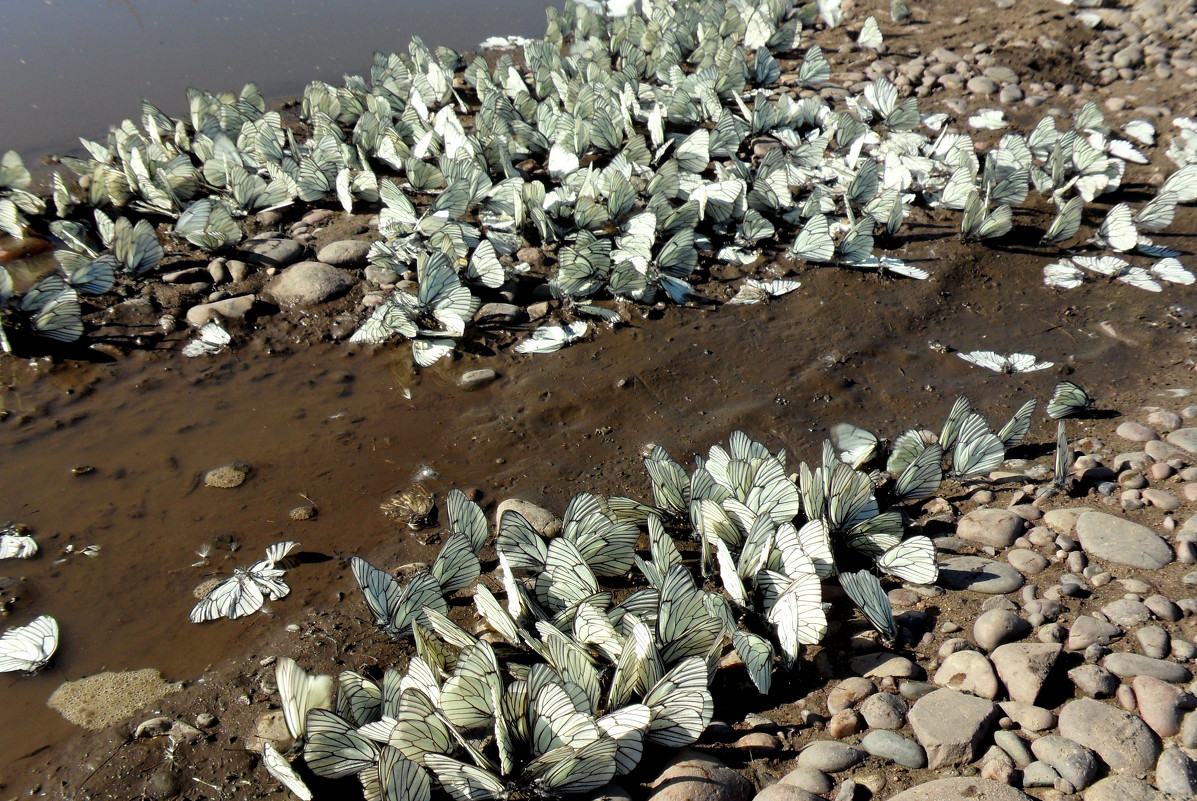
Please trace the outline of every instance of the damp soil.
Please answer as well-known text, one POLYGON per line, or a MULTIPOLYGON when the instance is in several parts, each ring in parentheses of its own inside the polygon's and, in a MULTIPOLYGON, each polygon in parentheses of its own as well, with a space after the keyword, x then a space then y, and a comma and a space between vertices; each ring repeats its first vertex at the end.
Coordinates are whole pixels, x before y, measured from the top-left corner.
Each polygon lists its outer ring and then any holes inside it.
MULTIPOLYGON (((6 612, 21 619, 43 611, 58 618, 63 638, 54 662, 38 676, 0 676, 0 794, 78 799, 282 797, 244 744, 274 700, 272 656, 289 654, 310 670, 380 673, 384 666, 405 664, 409 650, 372 627, 347 564, 353 553, 390 568, 433 558, 440 542, 435 531, 414 533, 378 509, 427 465, 437 474, 424 484, 440 498, 453 486, 471 490, 491 516, 500 500, 518 496, 560 513, 576 491, 649 497, 641 451, 658 443, 685 465, 737 428, 800 459, 813 459, 830 423, 846 419, 892 437, 909 426, 938 426, 959 393, 999 425, 1029 396, 1044 399, 1063 376, 1085 385, 1105 411, 1070 428, 1073 442, 1087 435, 1111 442, 1119 420, 1146 405, 1176 405, 1174 390, 1197 391, 1193 362, 1197 290, 1171 286, 1159 295, 1098 282, 1064 294, 1042 286, 1042 266, 1057 255, 1036 245, 1050 211, 1017 209, 1015 231, 996 245, 959 244, 955 216, 917 211, 898 240, 878 247, 933 273, 925 283, 768 259, 774 272, 802 280, 799 291, 763 306, 633 309, 631 322, 552 355, 516 355, 513 331, 486 332, 453 359, 416 372, 405 347, 363 349, 337 341, 361 293, 313 311, 266 314, 238 330, 238 347, 215 357, 186 361, 176 351, 184 333, 137 342, 152 321, 111 319, 101 332, 123 346, 0 360, 0 514, 32 527, 43 553, 35 560, 0 564, 6 612), (300 540, 301 564, 286 576, 293 592, 264 615, 194 626, 187 620, 196 584, 259 558, 268 543, 300 540), (65 721, 44 702, 65 679, 151 667, 185 688, 117 726, 90 734, 65 721), (160 714, 190 722, 205 711, 218 719, 205 742, 168 748, 166 738, 130 740, 137 722, 160 714), (971 366, 939 347, 1029 352, 1057 364, 1051 371, 1004 376, 971 366), (232 460, 253 466, 247 482, 231 490, 204 486, 203 472, 232 460), (498 371, 499 380, 470 392, 457 385, 460 374, 482 366, 498 371), (319 509, 310 520, 291 520, 289 510, 307 503, 319 509), (101 547, 94 559, 77 553, 92 543, 101 547), (196 567, 202 545, 213 551, 196 567)), ((812 731, 801 725, 801 698, 815 705, 827 676, 805 662, 796 676, 778 676, 770 697, 760 699, 737 668, 719 672, 715 716, 735 724, 755 710, 777 722, 788 750, 757 760, 724 742, 704 745, 761 786, 782 775, 812 731)), ((1046 0, 1026 19, 977 13, 978 22, 946 26, 971 4, 936 4, 892 40, 891 47, 921 51, 985 40, 998 25, 1076 37, 1075 24, 1046 0)), ((924 601, 927 616, 967 619, 981 595, 954 592, 924 601)), ((1183 206, 1162 244, 1197 252, 1197 208, 1183 206)), ((1040 412, 1019 455, 1047 463, 1055 430, 1040 412)), ((829 638, 821 650, 832 668, 843 664, 862 631, 857 620, 829 638)), ((1154 164, 1129 168, 1123 191, 1150 192, 1167 165, 1158 148, 1154 164)), ((1156 104, 1187 102, 1176 84, 1155 80, 1135 89, 1156 104)), ((738 273, 708 275, 701 292, 715 300, 733 295, 738 273)), ((926 778, 923 773, 877 764, 897 787, 926 778)), ((471 600, 454 599, 452 616, 469 625, 471 600)), ((651 781, 658 758, 649 755, 632 784, 651 781)), ((1042 66, 1055 79, 1082 66, 1061 62, 1042 66)), ((1040 116, 1028 110, 1010 114, 1024 131, 1040 116)), ((948 498, 958 512, 972 508, 963 488, 948 498)), ((1158 526, 1159 510, 1143 509, 1128 516, 1158 526)), ((1097 502, 1091 489, 1059 505, 1097 502)), ((356 221, 339 218, 339 238, 356 229, 356 221)), ((935 110, 943 95, 919 100, 922 110, 935 110)), ((497 566, 487 549, 484 573, 497 566)))

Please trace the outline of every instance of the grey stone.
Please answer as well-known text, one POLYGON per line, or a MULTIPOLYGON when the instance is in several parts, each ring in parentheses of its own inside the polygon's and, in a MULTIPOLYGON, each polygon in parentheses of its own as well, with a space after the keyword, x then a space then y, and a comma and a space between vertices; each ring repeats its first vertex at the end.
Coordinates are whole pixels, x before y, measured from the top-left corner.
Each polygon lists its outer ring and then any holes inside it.
POLYGON ((1166 511, 1173 511, 1180 507, 1180 501, 1172 493, 1155 488, 1149 488, 1142 490, 1141 496, 1145 502, 1156 508, 1166 511))
POLYGON ((967 87, 969 92, 975 95, 990 95, 998 92, 998 84, 992 79, 982 76, 975 76, 967 81, 967 87))
POLYGON ((1093 644, 1107 645, 1122 635, 1122 630, 1111 623, 1086 615, 1082 615, 1076 618, 1070 628, 1066 648, 1070 652, 1083 651, 1093 644))
POLYGON ((916 738, 927 752, 929 765, 933 769, 949 765, 972 762, 977 756, 982 741, 998 718, 997 707, 989 701, 945 687, 920 698, 911 708, 908 718, 916 738))
POLYGON ((945 801, 949 799, 968 799, 968 801, 1035 801, 1032 797, 1004 783, 978 777, 952 777, 933 780, 906 790, 891 797, 888 801, 945 801))
POLYGON ((1058 644, 1038 643, 1008 643, 997 648, 991 655, 991 659, 1011 699, 1025 703, 1033 704, 1062 650, 1062 646, 1058 644))
POLYGON ((506 499, 500 503, 496 511, 496 525, 501 527, 503 514, 509 510, 517 513, 524 517, 541 536, 552 537, 560 532, 562 523, 560 519, 544 508, 530 502, 519 499, 506 499))
POLYGON ((1071 534, 1079 517, 1090 509, 1083 507, 1067 507, 1048 510, 1044 516, 1044 522, 1047 527, 1059 534, 1071 534))
POLYGON ((778 783, 766 788, 754 796, 753 801, 825 801, 820 796, 795 786, 778 783))
POLYGON ((1191 427, 1174 430, 1166 436, 1167 442, 1180 448, 1191 454, 1197 454, 1197 428, 1191 427))
POLYGON ((206 268, 196 267, 189 268, 168 272, 161 275, 161 281, 170 284, 189 284, 198 282, 209 283, 212 278, 206 268))
POLYGON ((282 268, 297 262, 304 252, 303 246, 293 240, 285 238, 275 238, 260 240, 251 240, 243 244, 241 248, 235 254, 235 258, 249 264, 267 267, 282 268))
POLYGON ((1165 596, 1160 594, 1154 594, 1144 599, 1143 603, 1151 612, 1156 617, 1162 620, 1173 622, 1180 620, 1183 616, 1183 612, 1180 609, 1172 600, 1165 596))
POLYGON ((962 516, 957 524, 957 536, 962 539, 998 548, 1008 548, 1023 531, 1023 519, 1016 514, 1005 509, 978 508, 962 516))
POLYGON ((257 296, 252 294, 228 298, 210 303, 196 305, 187 310, 186 317, 188 323, 193 326, 199 327, 212 320, 217 316, 227 320, 240 319, 246 316, 253 308, 257 300, 257 296))
POLYGON ((849 665, 853 671, 869 678, 920 678, 925 675, 923 669, 916 663, 909 659, 890 652, 881 651, 864 654, 850 658, 849 665))
POLYGON ((317 261, 308 261, 295 264, 282 271, 267 284, 264 291, 272 296, 279 305, 305 307, 323 303, 346 293, 355 285, 356 279, 349 273, 327 264, 317 261))
POLYGON ((1027 743, 1013 731, 999 729, 994 734, 995 744, 1005 752, 1019 768, 1024 768, 1035 759, 1027 743))
POLYGON ((1033 742, 1031 748, 1035 756, 1048 764, 1063 778, 1072 784, 1078 790, 1083 789, 1091 784, 1098 772, 1098 762, 1094 752, 1067 738, 1055 735, 1047 735, 1033 742))
POLYGON ((475 316, 475 320, 480 323, 503 324, 510 324, 520 322, 525 316, 524 311, 516 304, 492 302, 481 306, 475 316))
POLYGON ((1126 421, 1119 425, 1116 430, 1116 435, 1126 440, 1134 442, 1144 442, 1158 439, 1157 433, 1147 426, 1135 421, 1126 421))
POLYGON ((1156 765, 1156 785, 1164 794, 1192 799, 1197 793, 1197 762, 1174 745, 1169 745, 1162 753, 1156 765))
POLYGON ((870 755, 887 759, 909 768, 918 769, 925 767, 927 763, 926 753, 919 744, 895 732, 886 730, 874 730, 866 734, 861 741, 861 745, 870 755))
POLYGON ((593 795, 587 796, 587 801, 633 801, 631 794, 619 785, 613 783, 609 783, 594 791, 593 795))
POLYGON ((1062 708, 1059 718, 1059 734, 1093 750, 1113 771, 1123 771, 1133 774, 1142 774, 1151 769, 1159 755, 1161 746, 1158 736, 1138 717, 1106 703, 1090 699, 1079 699, 1068 703, 1062 708))
POLYGON ((1087 665, 1078 666, 1068 671, 1068 675, 1076 687, 1087 696, 1097 698, 1112 696, 1119 685, 1119 680, 1113 673, 1098 665, 1087 665))
POLYGON ((1160 569, 1172 561, 1173 553, 1168 544, 1150 529, 1127 519, 1101 512, 1089 511, 1079 517, 1076 524, 1077 537, 1082 547, 1088 554, 1111 562, 1149 570, 1160 569))
POLYGON ((860 748, 841 742, 829 740, 823 740, 810 743, 798 754, 798 766, 815 769, 828 773, 836 773, 844 770, 861 761, 868 754, 860 748))
POLYGON ((1085 792, 1083 796, 1083 801, 1163 801, 1163 796, 1148 784, 1136 778, 1124 776, 1109 776, 1091 785, 1085 792))
POLYGON ((974 624, 973 631, 974 639, 979 647, 990 652, 1002 644, 1023 638, 1032 631, 1030 624, 1013 612, 1002 609, 991 609, 978 617, 974 624))
POLYGON ((1015 722, 1025 731, 1044 731, 1055 727, 1057 720, 1055 713, 1049 709, 1018 701, 1000 701, 999 706, 1006 716, 1015 722))
POLYGON ((814 794, 821 794, 829 792, 835 786, 832 778, 825 773, 816 769, 796 766, 780 780, 777 784, 794 786, 814 794))
POLYGON ((876 687, 867 679, 859 677, 850 677, 838 683, 828 692, 827 701, 828 711, 833 714, 840 711, 854 707, 859 701, 876 692, 876 687))
POLYGON ((1054 787, 1061 777, 1055 769, 1045 762, 1037 760, 1026 766, 1023 772, 1022 785, 1025 788, 1054 787))
POLYGON ((251 268, 246 262, 236 259, 231 259, 226 262, 226 267, 229 273, 230 279, 234 282, 239 282, 244 280, 251 272, 251 268))
POLYGON ((1149 676, 1167 682, 1181 683, 1189 681, 1193 675, 1188 669, 1178 664, 1133 653, 1119 652, 1107 655, 1102 661, 1102 666, 1124 679, 1136 676, 1149 676))
POLYGON ((668 765, 662 773, 649 785, 654 791, 649 797, 655 801, 747 801, 754 796, 752 783, 711 755, 684 748, 668 765))
POLYGON ((337 267, 359 267, 364 265, 371 246, 369 241, 351 239, 338 241, 327 244, 318 251, 316 260, 337 267))
POLYGON ((1014 568, 1025 575, 1036 575, 1046 569, 1049 564, 1048 560, 1033 550, 1020 548, 1013 548, 1006 552, 1006 559, 1014 568))
POLYGON ((400 280, 401 275, 391 268, 372 264, 364 268, 364 276, 368 282, 378 285, 392 285, 396 283, 400 280))
POLYGON ((1114 624, 1125 630, 1132 629, 1145 623, 1151 619, 1150 610, 1140 601, 1129 598, 1121 598, 1102 607, 1101 612, 1114 624))
POLYGON ((940 565, 940 584, 946 588, 956 590, 968 590, 990 594, 1004 594, 1018 589, 1024 582, 1024 576, 1009 565, 986 558, 973 556, 957 556, 943 560, 940 565))
POLYGON ((899 729, 904 725, 905 717, 909 707, 904 698, 892 693, 878 693, 866 699, 860 706, 860 713, 870 728, 890 730, 899 729))
POLYGON ((208 470, 203 477, 205 486, 216 488, 234 488, 242 485, 252 470, 249 464, 242 462, 230 462, 208 470))

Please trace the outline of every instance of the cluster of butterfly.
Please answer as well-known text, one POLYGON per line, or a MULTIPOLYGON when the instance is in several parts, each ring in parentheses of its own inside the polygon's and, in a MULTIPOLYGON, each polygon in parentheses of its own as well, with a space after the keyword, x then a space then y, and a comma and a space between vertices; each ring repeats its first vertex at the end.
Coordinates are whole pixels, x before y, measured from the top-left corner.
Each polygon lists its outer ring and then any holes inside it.
POLYGON ((233 574, 216 584, 193 608, 190 614, 190 622, 201 623, 221 618, 236 619, 258 612, 267 602, 282 599, 290 593, 290 588, 283 578, 290 563, 287 556, 300 544, 295 541, 283 541, 269 546, 266 550, 266 558, 246 567, 235 567, 233 574))

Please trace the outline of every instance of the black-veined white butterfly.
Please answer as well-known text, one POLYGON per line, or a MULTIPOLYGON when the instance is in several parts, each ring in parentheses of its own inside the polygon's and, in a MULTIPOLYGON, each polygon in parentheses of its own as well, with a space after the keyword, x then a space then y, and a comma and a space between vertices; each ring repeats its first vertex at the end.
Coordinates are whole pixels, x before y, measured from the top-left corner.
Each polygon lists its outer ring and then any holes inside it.
POLYGON ((379 759, 379 747, 369 739, 356 731, 354 726, 333 712, 320 708, 309 711, 306 722, 307 738, 304 748, 304 761, 317 776, 334 779, 360 773, 372 767, 379 759))
POLYGON ((841 423, 834 424, 829 430, 830 438, 837 451, 838 458, 856 470, 869 461, 878 450, 880 442, 877 436, 869 431, 849 423, 841 423))
POLYGON ((1041 240, 1041 244, 1060 244, 1069 240, 1075 235, 1081 223, 1084 201, 1082 197, 1072 197, 1060 210, 1041 240))
POLYGON ((300 544, 294 541, 284 541, 268 546, 266 558, 246 568, 236 567, 233 575, 224 580, 211 590, 195 605, 190 614, 191 622, 200 623, 224 617, 235 619, 251 614, 262 608, 267 600, 278 600, 289 594, 290 588, 283 579, 286 570, 279 566, 289 552, 300 544))
POLYGON ((874 16, 869 16, 865 21, 858 36, 857 41, 858 46, 875 50, 879 50, 883 42, 883 37, 876 20, 874 16))
POLYGON ((554 352, 583 338, 587 333, 589 326, 587 322, 579 320, 563 325, 551 325, 541 326, 534 330, 531 337, 521 342, 516 346, 515 351, 522 353, 549 353, 554 352))
POLYGON ((1040 362, 1033 354, 1015 353, 1005 356, 992 351, 973 351, 965 353, 957 353, 958 357, 972 364, 1005 374, 1036 371, 1050 368, 1055 363, 1049 362, 1040 362))
POLYGON ((286 725, 293 738, 300 740, 304 739, 307 714, 311 709, 319 708, 332 710, 335 689, 332 675, 318 674, 309 675, 291 658, 283 656, 277 659, 275 675, 286 725))
POLYGON ((377 625, 392 637, 402 636, 410 625, 429 609, 439 612, 447 612, 448 608, 441 591, 440 583, 429 573, 420 573, 413 577, 406 587, 401 587, 396 579, 388 573, 375 567, 365 560, 355 556, 350 559, 351 568, 377 625))
POLYGON ((263 743, 262 759, 263 764, 271 775, 295 795, 303 801, 310 801, 313 797, 310 790, 289 763, 269 741, 263 743))
POLYGON ((885 573, 899 579, 917 584, 933 584, 938 577, 938 567, 935 556, 935 546, 927 536, 916 535, 901 542, 876 558, 877 566, 885 573))
POLYGON ((839 580, 842 588, 864 613, 867 619, 881 635, 883 641, 888 644, 894 644, 898 637, 898 628, 893 616, 891 604, 877 577, 867 571, 840 573, 839 580))
POLYGON ((1019 408, 1008 422, 996 434, 1006 450, 1015 447, 1021 443, 1029 429, 1032 415, 1037 405, 1037 399, 1030 399, 1019 408))
POLYGON ((1138 238, 1138 232, 1129 205, 1120 202, 1109 211, 1095 234, 1093 241, 1100 246, 1118 252, 1126 251, 1134 248, 1138 238))
POLYGON ((9 559, 14 558, 27 559, 37 554, 38 548, 36 541, 30 536, 18 533, 5 533, 0 535, 0 559, 9 559))
POLYGON ((959 434, 952 456, 951 475, 960 481, 987 473, 999 466, 1004 458, 1004 449, 1000 439, 990 432, 988 426, 983 417, 975 413, 967 416, 961 425, 959 434))
POLYGON ((1053 394, 1046 407, 1047 415, 1052 419, 1059 419, 1076 415, 1090 408, 1093 403, 1093 399, 1084 389, 1074 382, 1065 380, 1058 383, 1054 389, 1053 394))
POLYGON ((966 242, 1003 236, 1012 229, 1012 211, 1009 205, 999 205, 991 211, 987 209, 986 205, 980 194, 974 190, 969 194, 962 218, 960 240, 966 242))
POLYGON ((943 473, 940 463, 944 452, 938 444, 933 444, 923 448, 903 469, 895 479, 894 492, 894 501, 900 503, 906 501, 921 500, 932 496, 937 492, 942 480, 943 473))
POLYGON ((217 321, 210 321, 201 328, 198 336, 182 348, 182 355, 189 357, 197 357, 203 355, 214 355, 224 350, 232 341, 231 335, 217 321))
POLYGON ((1065 421, 1062 419, 1058 421, 1057 432, 1057 441, 1055 455, 1053 486, 1062 491, 1067 489, 1068 480, 1071 467, 1071 453, 1068 443, 1065 421))
POLYGON ((49 662, 58 647, 59 633, 57 621, 49 615, 42 615, 25 625, 8 629, 0 638, 0 672, 20 671, 30 673, 36 672, 49 662))

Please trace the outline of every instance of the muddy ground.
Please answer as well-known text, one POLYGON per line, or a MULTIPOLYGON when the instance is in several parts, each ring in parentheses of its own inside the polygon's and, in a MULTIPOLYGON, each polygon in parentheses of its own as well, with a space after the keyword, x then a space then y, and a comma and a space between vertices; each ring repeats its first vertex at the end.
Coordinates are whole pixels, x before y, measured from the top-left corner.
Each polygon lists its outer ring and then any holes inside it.
MULTIPOLYGON (((1044 400, 1062 376, 1084 384, 1107 413, 1072 425, 1069 435, 1115 442, 1113 428, 1146 405, 1185 406, 1172 390, 1197 391, 1193 362, 1197 290, 1170 285, 1158 296, 1119 284, 1091 283, 1065 294, 1042 286, 1042 267, 1057 254, 1036 244, 1051 218, 1047 208, 1017 210, 1015 232, 993 245, 960 245, 953 234, 958 216, 917 211, 897 241, 878 245, 933 272, 926 283, 778 262, 776 271, 800 278, 801 290, 764 306, 631 310, 629 323, 551 356, 519 356, 509 331, 487 332, 453 359, 416 373, 406 346, 368 350, 341 342, 364 313, 358 306, 364 287, 322 309, 262 315, 236 330, 237 347, 216 357, 187 361, 176 350, 186 333, 135 338, 153 329, 148 320, 113 320, 97 334, 110 345, 1 361, 0 515, 33 527, 44 554, 35 561, 3 564, 8 612, 55 614, 63 641, 51 667, 35 677, 0 677, 0 776, 3 798, 281 798, 282 791, 244 746, 259 717, 274 707, 272 656, 289 654, 311 671, 374 671, 407 660, 408 647, 391 642, 371 625, 347 564, 352 553, 389 568, 433 557, 438 546, 379 513, 379 504, 427 464, 439 475, 427 485, 441 498, 450 487, 473 489, 489 514, 507 496, 538 502, 559 514, 576 491, 649 497, 640 451, 651 441, 687 465, 736 428, 803 459, 813 459, 829 424, 847 419, 891 437, 911 426, 937 427, 961 392, 997 426, 1028 396, 1044 400), (265 615, 195 626, 186 621, 195 584, 257 558, 267 544, 288 537, 302 542, 303 565, 287 574, 293 592, 265 615), (44 705, 59 683, 99 672, 153 667, 185 689, 101 732, 85 732, 44 705), (962 350, 1025 351, 1057 363, 1052 370, 1024 375, 995 375, 928 346, 932 341, 962 350), (159 714, 193 723, 200 712, 217 717, 204 741, 168 749, 167 738, 130 739, 137 723, 159 714), (253 465, 249 481, 233 490, 202 486, 203 471, 233 459, 253 465), (498 370, 499 380, 472 392, 457 386, 459 375, 478 366, 498 370), (289 509, 311 501, 320 511, 312 520, 290 520, 289 509), (192 567, 203 544, 215 546, 207 566, 192 567), (64 551, 100 544, 94 559, 64 551)), ((967 51, 975 43, 1051 37, 1069 46, 1027 63, 1022 48, 999 53, 1021 75, 1075 83, 1080 95, 1060 96, 1044 108, 1010 105, 1007 114, 1024 132, 1053 104, 1070 113, 1087 99, 1129 98, 1126 111, 1106 115, 1121 123, 1145 105, 1169 109, 1156 124, 1193 111, 1190 76, 1144 74, 1099 87, 1076 53, 1093 35, 1060 3, 1019 1, 1014 12, 967 1, 915 5, 915 22, 897 29, 880 3, 859 3, 848 27, 876 11, 895 62, 940 46, 967 51)), ((830 669, 843 664, 859 618, 812 652, 795 677, 777 676, 771 696, 761 700, 738 669, 723 671, 715 685, 716 717, 742 729, 746 712, 759 712, 780 724, 787 750, 757 759, 723 741, 704 745, 762 787, 786 772, 801 745, 819 733, 801 724, 801 707, 819 708, 830 669)), ((1141 202, 1172 166, 1156 148, 1151 166, 1130 165, 1121 197, 1141 202)), ((951 593, 923 602, 930 619, 969 620, 982 596, 951 593)), ((873 56, 838 49, 846 33, 817 31, 837 74, 861 70, 873 56)), ((1191 254, 1197 249, 1197 208, 1185 207, 1160 241, 1191 254)), ((1039 412, 1021 456, 1048 463, 1055 429, 1039 412)), ((998 103, 939 87, 919 102, 926 113, 957 97, 971 110, 998 103)), ((737 274, 715 271, 699 288, 715 299, 732 294, 737 274)), ((931 777, 876 761, 894 790, 931 777)), ((317 244, 355 234, 363 222, 338 214, 317 244)), ((656 772, 643 766, 629 787, 638 797, 656 772)), ((1163 513, 1149 507, 1128 516, 1158 526, 1163 513)), ((963 489, 948 498, 961 513, 975 505, 963 489)), ((467 622, 471 601, 456 599, 453 615, 467 622)), ((157 311, 170 308, 162 288, 157 311)), ((1102 505, 1090 488, 1084 503, 1102 505)))

